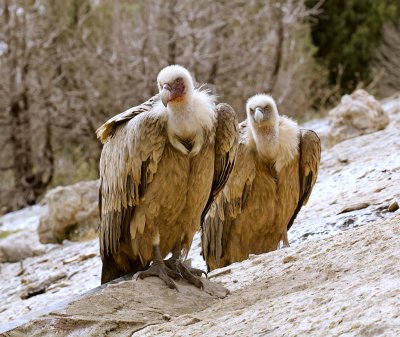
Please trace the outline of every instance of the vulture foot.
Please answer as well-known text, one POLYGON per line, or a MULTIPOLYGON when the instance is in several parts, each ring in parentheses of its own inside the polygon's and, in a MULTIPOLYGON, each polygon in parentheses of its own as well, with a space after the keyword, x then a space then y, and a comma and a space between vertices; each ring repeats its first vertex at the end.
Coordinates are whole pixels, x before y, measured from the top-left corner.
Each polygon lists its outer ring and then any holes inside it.
POLYGON ((172 279, 177 279, 181 278, 181 275, 176 271, 172 270, 165 265, 164 263, 160 264, 156 263, 154 263, 146 270, 138 273, 138 274, 137 278, 143 279, 145 278, 154 276, 159 278, 163 280, 169 288, 178 290, 177 286, 176 285, 172 279))
POLYGON ((203 289, 203 284, 200 278, 204 272, 205 275, 207 275, 205 272, 199 269, 193 268, 186 266, 183 262, 178 259, 172 257, 169 259, 164 261, 166 265, 169 269, 178 273, 182 279, 184 279, 191 284, 192 284, 199 288, 203 289))
POLYGON ((198 277, 194 272, 200 271, 200 275, 201 277, 202 271, 200 270, 188 267, 183 263, 180 261, 178 261, 177 266, 179 271, 182 276, 182 278, 189 282, 189 283, 194 285, 198 288, 204 289, 203 284, 200 277, 198 277))
POLYGON ((179 264, 180 264, 184 265, 187 270, 192 274, 198 277, 201 277, 204 273, 205 278, 208 278, 207 272, 204 271, 200 269, 194 268, 191 267, 186 264, 184 260, 182 263, 179 259, 174 256, 173 256, 169 259, 164 261, 167 267, 180 273, 180 271, 178 265, 179 264))
POLYGON ((186 267, 190 272, 192 274, 198 277, 201 277, 204 273, 205 278, 208 279, 208 277, 207 272, 206 272, 203 270, 195 268, 187 267, 186 267))

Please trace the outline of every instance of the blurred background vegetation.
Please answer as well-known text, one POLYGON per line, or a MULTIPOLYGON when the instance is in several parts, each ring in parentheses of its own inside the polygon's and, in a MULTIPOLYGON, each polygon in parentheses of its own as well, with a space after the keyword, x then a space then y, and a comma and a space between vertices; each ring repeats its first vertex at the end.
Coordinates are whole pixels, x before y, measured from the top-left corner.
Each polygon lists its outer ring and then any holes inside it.
POLYGON ((121 1, 101 0, 0 0, 0 147, 0 211, 4 212, 38 202, 48 188, 97 177, 97 168, 101 147, 94 134, 95 129, 111 116, 140 103, 156 93, 156 75, 163 66, 176 63, 187 66, 200 84, 206 82, 218 95, 220 100, 230 102, 242 119, 245 100, 256 92, 271 92, 277 101, 280 112, 301 121, 320 115, 339 100, 341 95, 361 86, 381 98, 400 90, 400 5, 398 0, 272 0, 268 1, 254 0, 173 0, 121 1))

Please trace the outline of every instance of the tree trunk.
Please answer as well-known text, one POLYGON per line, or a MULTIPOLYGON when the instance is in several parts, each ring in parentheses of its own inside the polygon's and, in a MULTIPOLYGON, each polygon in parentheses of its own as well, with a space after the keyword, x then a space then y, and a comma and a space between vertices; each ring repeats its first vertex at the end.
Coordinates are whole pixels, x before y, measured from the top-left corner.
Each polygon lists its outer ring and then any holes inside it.
POLYGON ((280 5, 277 9, 277 15, 276 15, 278 23, 277 32, 277 38, 278 38, 275 56, 274 68, 273 69, 270 80, 267 85, 265 92, 270 93, 272 93, 278 79, 278 77, 281 65, 283 54, 284 32, 283 12, 282 11, 281 7, 280 5))
POLYGON ((31 56, 30 52, 27 47, 28 35, 27 37, 26 8, 21 18, 11 17, 6 3, 5 10, 7 22, 6 36, 9 49, 6 55, 6 60, 11 70, 9 81, 11 94, 9 99, 8 114, 9 123, 11 128, 11 135, 10 140, 12 148, 12 166, 14 181, 15 198, 11 203, 12 208, 19 208, 36 203, 39 196, 41 196, 52 179, 53 171, 53 153, 51 145, 50 121, 48 117, 44 120, 45 126, 45 142, 41 152, 35 153, 32 148, 32 141, 34 134, 32 134, 31 119, 32 112, 30 108, 29 76, 31 56))

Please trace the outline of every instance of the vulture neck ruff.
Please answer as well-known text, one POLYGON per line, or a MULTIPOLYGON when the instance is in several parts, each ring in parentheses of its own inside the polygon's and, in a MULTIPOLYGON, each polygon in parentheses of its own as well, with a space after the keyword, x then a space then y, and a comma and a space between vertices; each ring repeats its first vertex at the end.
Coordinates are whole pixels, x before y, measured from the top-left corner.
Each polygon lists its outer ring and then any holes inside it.
POLYGON ((168 116, 168 125, 167 130, 169 140, 173 147, 185 155, 192 157, 199 153, 204 143, 205 131, 211 131, 216 122, 214 96, 211 95, 204 91, 196 89, 191 93, 187 93, 184 99, 178 103, 168 104, 167 110, 168 116), (193 145, 190 150, 182 144, 182 140, 191 142, 193 145))
POLYGON ((279 116, 278 118, 277 125, 273 127, 266 127, 254 128, 250 122, 250 128, 249 133, 254 142, 257 153, 264 161, 268 163, 273 162, 276 170, 279 173, 281 169, 290 163, 299 152, 299 129, 297 123, 285 116, 279 116))
POLYGON ((279 129, 278 125, 270 125, 258 126, 253 124, 253 121, 250 121, 250 128, 251 136, 254 141, 256 149, 261 158, 267 162, 274 161, 278 153, 279 147, 279 129))

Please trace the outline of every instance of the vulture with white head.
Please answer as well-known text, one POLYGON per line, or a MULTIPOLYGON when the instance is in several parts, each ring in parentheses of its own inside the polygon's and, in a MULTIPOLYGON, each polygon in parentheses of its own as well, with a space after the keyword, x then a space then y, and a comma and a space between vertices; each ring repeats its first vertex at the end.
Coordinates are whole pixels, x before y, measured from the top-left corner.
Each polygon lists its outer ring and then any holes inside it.
POLYGON ((302 206, 306 204, 316 181, 320 160, 320 141, 316 133, 310 130, 299 129, 298 125, 291 119, 279 115, 274 99, 270 95, 260 94, 249 98, 246 107, 247 119, 239 125, 239 144, 234 168, 224 189, 214 201, 202 226, 202 244, 203 256, 210 271, 248 258, 249 254, 258 254, 276 250, 282 240, 285 246, 289 246, 287 234, 302 206))
POLYGON ((237 149, 237 116, 228 104, 215 104, 215 98, 205 90, 195 89, 192 77, 186 69, 175 64, 162 69, 157 78, 159 93, 144 103, 110 119, 97 130, 97 135, 104 144, 100 160, 100 187, 99 206, 101 219, 100 228, 100 250, 103 264, 101 279, 102 284, 127 274, 139 272, 138 277, 158 276, 171 288, 177 288, 172 279, 181 277, 201 288, 201 271, 187 267, 181 260, 190 249, 194 234, 200 227, 201 219, 207 211, 215 197, 224 186, 232 169, 237 149), (163 261, 170 252, 173 257, 163 261))

